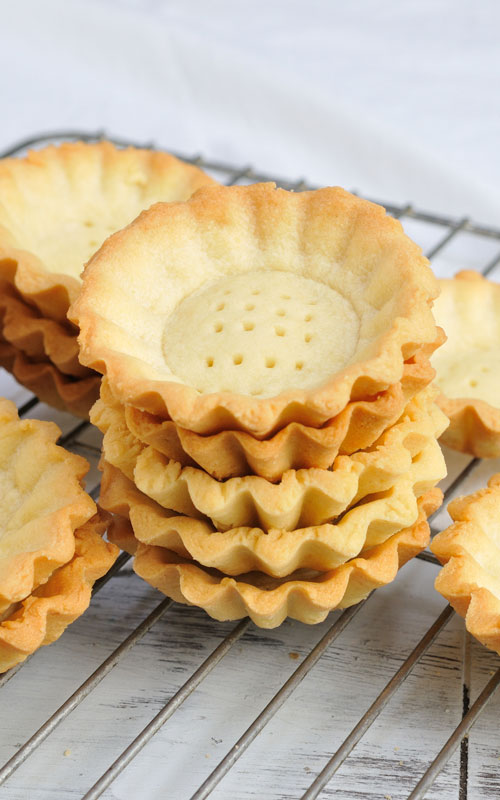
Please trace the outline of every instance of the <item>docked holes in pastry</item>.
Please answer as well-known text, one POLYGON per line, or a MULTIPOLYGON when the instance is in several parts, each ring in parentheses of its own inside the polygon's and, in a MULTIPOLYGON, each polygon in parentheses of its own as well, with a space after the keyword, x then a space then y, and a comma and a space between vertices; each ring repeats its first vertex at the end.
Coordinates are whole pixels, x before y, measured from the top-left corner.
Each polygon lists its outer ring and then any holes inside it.
POLYGON ((385 215, 384 210, 335 188, 297 194, 280 191, 269 184, 244 187, 206 187, 184 204, 158 204, 102 247, 86 268, 83 290, 69 315, 81 328, 82 360, 106 373, 118 399, 206 436, 222 430, 242 430, 263 439, 294 421, 319 428, 342 411, 349 402, 373 396, 402 380, 405 362, 437 338, 430 307, 438 287, 420 250, 404 235, 398 223, 385 215), (139 275, 133 270, 139 253, 143 266, 139 275), (113 294, 112 307, 105 299, 113 294))

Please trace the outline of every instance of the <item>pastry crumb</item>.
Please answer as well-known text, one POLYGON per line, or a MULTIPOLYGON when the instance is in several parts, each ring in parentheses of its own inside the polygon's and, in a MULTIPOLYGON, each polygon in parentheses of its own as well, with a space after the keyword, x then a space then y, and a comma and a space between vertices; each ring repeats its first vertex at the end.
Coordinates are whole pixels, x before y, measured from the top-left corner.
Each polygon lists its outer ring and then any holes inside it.
POLYGON ((299 653, 294 651, 290 652, 289 653, 289 658, 295 660, 299 658, 299 653))
POLYGON ((65 749, 63 755, 66 757, 70 756, 72 752, 71 749, 65 749))

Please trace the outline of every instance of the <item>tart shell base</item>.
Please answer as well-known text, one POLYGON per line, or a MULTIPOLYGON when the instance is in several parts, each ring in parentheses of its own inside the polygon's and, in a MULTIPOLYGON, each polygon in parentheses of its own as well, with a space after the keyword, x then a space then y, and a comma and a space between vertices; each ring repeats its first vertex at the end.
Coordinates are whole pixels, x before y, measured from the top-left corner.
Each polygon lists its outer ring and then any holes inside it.
POLYGON ((374 589, 387 584, 394 579, 400 567, 426 547, 429 540, 429 527, 426 518, 438 508, 442 500, 442 493, 434 488, 419 501, 420 511, 419 518, 414 525, 395 534, 382 544, 365 551, 363 555, 319 577, 308 571, 301 571, 282 580, 270 578, 260 573, 250 573, 237 579, 227 577, 216 571, 205 569, 163 548, 137 544, 129 523, 119 518, 112 526, 109 537, 129 552, 135 553, 134 568, 137 574, 163 593, 179 602, 204 608, 210 616, 218 620, 233 620, 248 616, 260 627, 273 628, 281 624, 287 616, 309 624, 320 623, 334 609, 348 607, 361 601, 374 589))

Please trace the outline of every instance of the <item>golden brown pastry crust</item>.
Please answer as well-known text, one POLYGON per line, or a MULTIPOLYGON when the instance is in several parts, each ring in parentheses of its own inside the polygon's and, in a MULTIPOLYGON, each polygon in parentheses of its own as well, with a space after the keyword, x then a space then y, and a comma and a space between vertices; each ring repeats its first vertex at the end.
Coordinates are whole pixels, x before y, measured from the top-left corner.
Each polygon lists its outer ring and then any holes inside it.
POLYGON ((89 419, 89 411, 98 398, 101 379, 99 375, 93 374, 88 378, 73 379, 63 374, 51 363, 47 361, 38 362, 30 361, 26 355, 11 344, 0 342, 0 365, 13 374, 17 381, 38 397, 42 401, 60 410, 69 412, 83 419, 89 419))
POLYGON ((349 402, 370 397, 401 381, 405 361, 413 357, 420 347, 436 340, 436 329, 430 308, 438 286, 420 249, 404 235, 400 223, 386 215, 384 209, 337 188, 294 194, 266 184, 243 187, 206 187, 185 203, 156 204, 125 230, 111 237, 91 260, 85 269, 83 289, 69 316, 80 328, 81 362, 107 375, 113 392, 123 404, 129 404, 204 435, 227 429, 247 431, 258 437, 269 436, 293 421, 318 428, 341 412, 349 402), (352 280, 353 294, 349 302, 359 304, 360 331, 351 362, 313 389, 289 389, 274 397, 260 398, 225 391, 202 394, 173 375, 161 358, 164 315, 162 303, 173 303, 180 293, 174 294, 159 290, 157 278, 164 260, 168 260, 168 275, 186 281, 203 280, 198 273, 185 271, 186 260, 198 264, 201 252, 215 274, 266 269, 290 271, 324 283, 334 282, 346 292, 346 279, 352 280), (132 277, 138 258, 143 265, 140 282, 132 277), (133 328, 125 329, 133 307, 136 311, 133 328), (113 291, 113 308, 105 299, 113 291), (342 264, 342 273, 334 270, 333 264, 342 264), (239 265, 235 266, 237 244, 239 265))
MULTIPOLYGON (((450 425, 440 438, 443 444, 453 449, 470 454, 479 458, 495 458, 500 456, 500 373, 498 377, 498 407, 476 397, 447 397, 446 392, 446 384, 442 383, 439 367, 435 382, 443 390, 437 402, 450 420, 450 425)), ((454 325, 460 320, 463 313, 461 303, 466 302, 475 315, 478 329, 483 329, 485 325, 484 316, 496 312, 498 320, 496 327, 500 328, 500 303, 492 298, 500 296, 500 287, 475 271, 467 270, 458 273, 453 280, 441 280, 440 284, 444 293, 457 296, 453 317, 454 325), (462 285, 466 291, 461 291, 462 285)), ((472 335, 471 324, 476 327, 468 318, 463 319, 463 332, 460 344, 472 335)), ((446 328, 446 321, 439 313, 436 318, 446 328)), ((495 349, 499 346, 492 338, 491 345, 495 349)), ((463 350, 459 349, 456 356, 458 360, 463 350)), ((444 349, 439 357, 446 355, 444 349)), ((437 359, 436 366, 441 362, 437 359)))
MULTIPOLYGON (((244 526, 255 526, 267 532, 273 530, 287 531, 312 528, 335 523, 341 517, 347 522, 345 515, 360 517, 360 506, 374 526, 371 514, 374 507, 370 501, 371 497, 398 496, 398 488, 404 484, 412 487, 411 498, 434 485, 447 474, 440 447, 434 439, 430 438, 413 460, 407 447, 381 447, 372 453, 338 457, 331 470, 312 469, 286 472, 278 484, 273 484, 257 476, 247 476, 219 482, 197 468, 181 467, 177 462, 167 461, 165 457, 148 447, 138 456, 134 470, 134 481, 138 488, 165 508, 195 518, 208 518, 220 532, 244 526)), ((386 519, 384 511, 379 510, 376 518, 386 519)))
POLYGON ((494 574, 499 574, 500 552, 500 474, 495 474, 488 480, 488 488, 482 489, 468 496, 455 499, 447 506, 454 523, 434 538, 430 548, 444 565, 435 582, 435 587, 465 620, 467 630, 484 645, 500 654, 500 583, 494 574))
MULTIPOLYGON (((106 404, 107 391, 92 410, 92 421, 104 433, 103 458, 121 471, 143 492, 165 508, 195 518, 209 517, 217 530, 222 531, 247 526, 257 526, 266 531, 271 529, 290 530, 320 526, 334 520, 365 497, 391 491, 403 483, 408 484, 408 496, 414 505, 414 494, 420 494, 447 474, 441 451, 435 440, 447 424, 448 420, 433 402, 434 390, 428 388, 411 400, 400 419, 380 437, 370 450, 358 452, 350 456, 338 456, 330 470, 315 468, 286 472, 278 483, 274 484, 261 477, 253 475, 218 481, 197 467, 184 467, 136 439, 127 429, 123 409, 116 403, 106 404)), ((369 515, 373 509, 370 503, 362 508, 369 515)), ((381 508, 377 513, 385 517, 381 508)))
POLYGON ((437 402, 450 421, 450 425, 441 437, 441 443, 452 449, 472 455, 478 458, 498 458, 500 454, 500 408, 495 408, 488 403, 477 399, 451 399, 442 394, 437 398, 437 402))
MULTIPOLYGON (((119 149, 107 141, 93 144, 78 142, 46 147, 39 151, 30 151, 24 159, 8 158, 0 161, 0 277, 12 283, 23 297, 38 308, 43 316, 65 323, 68 307, 81 289, 78 276, 57 269, 41 257, 36 245, 40 230, 48 232, 47 238, 59 235, 59 250, 73 259, 75 229, 81 239, 81 228, 100 229, 100 217, 105 213, 109 218, 102 232, 103 238, 127 224, 144 208, 159 200, 185 200, 201 186, 215 182, 198 168, 184 163, 166 153, 131 148, 119 149), (63 218, 71 224, 61 234, 59 221, 63 218)), ((89 252, 81 255, 81 267, 102 241, 97 238, 89 252)), ((91 232, 87 232, 88 239, 92 240, 91 232)))
POLYGON ((0 622, 0 672, 4 672, 19 663, 41 646, 49 644, 59 638, 67 626, 84 613, 90 602, 92 587, 96 580, 106 574, 118 556, 118 547, 101 539, 109 521, 109 515, 99 512, 74 533, 75 543, 74 556, 69 562, 52 573, 47 582, 35 590, 0 622))
POLYGON ((400 530, 414 523, 418 515, 418 497, 430 490, 445 472, 438 445, 434 442, 430 460, 442 469, 429 469, 430 465, 423 459, 420 465, 420 478, 403 476, 387 492, 374 495, 368 503, 353 508, 337 522, 291 530, 271 527, 267 532, 257 527, 242 526, 220 531, 206 520, 175 514, 161 506, 142 492, 117 469, 102 460, 103 477, 100 502, 107 511, 130 518, 137 538, 144 544, 160 546, 229 575, 237 575, 256 569, 274 577, 283 577, 300 568, 328 571, 353 558, 365 549, 381 543, 400 530))
POLYGON ((0 399, 0 451, 1 461, 0 480, 2 491, 3 515, 0 536, 0 614, 11 605, 24 599, 51 575, 53 571, 70 560, 74 553, 74 531, 90 519, 96 512, 95 504, 80 484, 89 467, 86 460, 54 444, 61 432, 55 424, 31 420, 19 420, 16 409, 10 401, 0 399))
POLYGON ((13 286, 4 282, 0 287, 0 329, 3 340, 22 352, 30 359, 37 361, 51 361, 61 373, 80 378, 87 377, 96 374, 80 364, 78 356, 79 352, 76 329, 69 322, 65 325, 40 316, 36 309, 21 300, 13 286))
MULTIPOLYGON (((184 466, 199 466, 218 480, 250 474, 255 474, 274 482, 279 480, 288 469, 329 468, 339 454, 350 454, 370 447, 384 431, 395 423, 409 400, 425 388, 433 379, 435 372, 429 363, 429 355, 445 340, 442 331, 432 346, 419 350, 411 360, 405 363, 401 382, 370 399, 350 402, 340 414, 319 429, 292 422, 269 439, 260 440, 243 431, 222 431, 216 434, 203 436, 131 406, 125 406, 126 426, 135 437, 184 466)), ((101 395, 109 405, 114 402, 107 380, 103 378, 101 395)))
POLYGON ((204 608, 209 615, 219 620, 231 620, 249 616, 259 627, 270 628, 278 626, 287 616, 311 624, 323 621, 331 610, 348 607, 361 601, 373 590, 394 580, 400 567, 426 547, 429 540, 429 529, 426 519, 442 502, 442 493, 435 488, 420 500, 421 511, 417 521, 412 527, 395 534, 382 544, 367 551, 361 556, 319 576, 303 571, 282 580, 276 579, 254 572, 235 579, 185 560, 163 548, 137 544, 132 531, 126 520, 118 518, 111 529, 111 537, 131 553, 135 552, 134 569, 139 576, 168 596, 179 602, 204 608))

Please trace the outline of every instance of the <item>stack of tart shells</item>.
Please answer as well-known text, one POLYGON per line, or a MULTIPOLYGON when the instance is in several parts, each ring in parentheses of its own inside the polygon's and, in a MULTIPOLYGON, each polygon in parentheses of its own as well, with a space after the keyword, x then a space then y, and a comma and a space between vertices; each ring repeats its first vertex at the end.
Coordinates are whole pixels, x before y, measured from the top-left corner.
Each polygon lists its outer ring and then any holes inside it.
POLYGON ((201 186, 213 183, 212 179, 196 167, 184 164, 169 154, 132 148, 118 149, 108 142, 89 144, 79 142, 47 147, 39 151, 32 151, 24 158, 8 158, 0 161, 0 365, 13 374, 17 381, 49 405, 85 418, 99 394, 100 376, 78 361, 77 328, 66 318, 69 305, 76 297, 81 286, 80 275, 85 263, 109 235, 132 221, 142 210, 158 200, 185 200, 201 186))
POLYGON ((447 472, 437 440, 449 422, 436 403, 430 357, 444 338, 431 313, 439 287, 421 251, 382 208, 336 188, 294 194, 264 183, 248 187, 203 187, 187 202, 158 203, 106 242, 85 268, 82 291, 68 314, 80 328, 80 362, 105 376, 90 419, 103 433, 101 505, 114 515, 109 538, 134 556, 135 573, 176 601, 202 607, 220 621, 250 616, 258 626, 272 628, 289 616, 307 623, 321 622, 331 610, 351 606, 394 579, 400 567, 428 545, 428 517, 443 500, 436 485, 447 472))
POLYGON ((83 613, 89 605, 92 587, 95 581, 106 574, 118 556, 118 547, 102 539, 110 516, 98 508, 84 489, 81 481, 90 466, 84 459, 54 444, 61 433, 54 423, 35 420, 20 420, 14 405, 9 400, 0 400, 0 673, 16 665, 40 647, 56 640, 68 625, 83 613))

